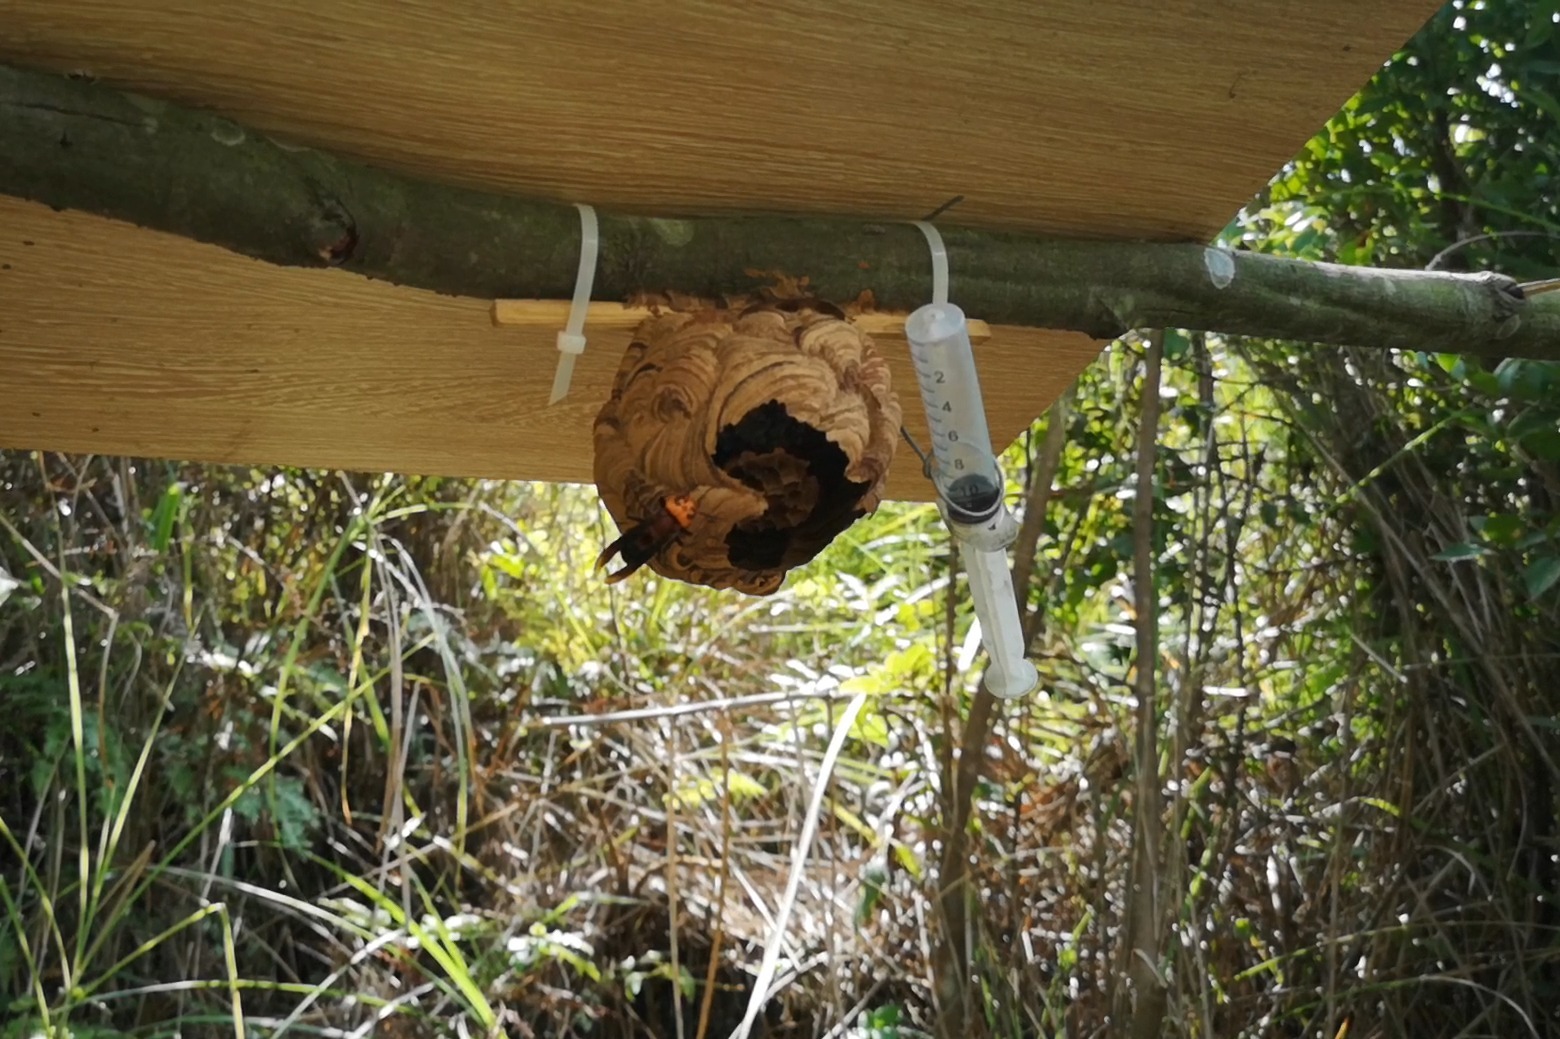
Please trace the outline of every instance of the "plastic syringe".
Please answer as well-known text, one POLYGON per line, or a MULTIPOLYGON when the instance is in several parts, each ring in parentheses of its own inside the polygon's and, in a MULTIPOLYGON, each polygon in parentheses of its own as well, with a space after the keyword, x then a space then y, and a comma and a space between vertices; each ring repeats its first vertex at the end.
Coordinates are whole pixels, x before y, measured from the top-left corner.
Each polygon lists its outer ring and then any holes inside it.
POLYGON ((945 519, 963 548, 967 574, 984 643, 991 661, 985 684, 1000 698, 1015 698, 1033 691, 1038 685, 1038 672, 1025 656, 1025 644, 1005 552, 1017 535, 1017 524, 1003 499, 1004 479, 992 449, 965 316, 959 306, 938 301, 919 308, 907 319, 906 332, 927 418, 934 462, 933 478, 945 519))

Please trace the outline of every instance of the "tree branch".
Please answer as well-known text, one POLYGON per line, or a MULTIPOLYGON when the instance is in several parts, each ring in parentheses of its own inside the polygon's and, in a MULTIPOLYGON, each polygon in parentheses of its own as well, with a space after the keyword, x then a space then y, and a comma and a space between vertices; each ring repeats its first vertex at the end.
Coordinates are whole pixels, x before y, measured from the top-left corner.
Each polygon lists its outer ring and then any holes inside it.
MULTIPOLYGON (((77 79, 0 66, 0 193, 110 217, 223 247, 273 264, 339 267, 372 278, 442 293, 480 298, 570 296, 578 253, 578 216, 572 206, 424 182, 306 148, 283 144, 226 119, 77 79)), ((1226 334, 1372 347, 1560 359, 1560 294, 1526 298, 1514 280, 1500 275, 1386 270, 1319 264, 1187 244, 1074 241, 946 228, 955 299, 968 311, 992 322, 1073 330, 1107 340, 1134 328, 1178 327, 1226 334)), ((596 299, 628 299, 637 292, 671 290, 711 297, 753 289, 756 269, 807 277, 822 297, 846 301, 869 289, 885 309, 909 310, 925 301, 932 271, 925 243, 915 227, 854 220, 766 216, 667 218, 603 213, 596 299)))

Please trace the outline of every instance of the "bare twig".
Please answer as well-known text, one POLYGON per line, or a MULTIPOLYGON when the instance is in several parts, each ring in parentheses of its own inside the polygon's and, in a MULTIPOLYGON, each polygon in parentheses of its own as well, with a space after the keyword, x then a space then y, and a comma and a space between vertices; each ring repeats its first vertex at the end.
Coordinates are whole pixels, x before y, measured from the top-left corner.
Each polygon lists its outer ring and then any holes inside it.
POLYGON ((705 712, 747 708, 803 700, 848 700, 852 694, 835 690, 811 691, 793 691, 759 694, 671 704, 606 713, 537 718, 530 719, 527 724, 542 728, 554 728, 576 726, 596 726, 675 717, 705 712))
POLYGON ((1488 241, 1497 241, 1508 238, 1537 238, 1560 239, 1560 235, 1545 231, 1514 230, 1479 234, 1459 239, 1440 251, 1426 264, 1425 269, 1433 271, 1439 269, 1442 263, 1455 253, 1475 244, 1488 241))
POLYGON ((1013 547, 1013 582, 1027 647, 1032 644, 1040 626, 1040 609, 1029 609, 1028 599, 1038 561, 1036 557, 1038 546, 1045 527, 1045 521, 1055 479, 1065 445, 1072 403, 1076 390, 1076 385, 1070 387, 1051 405, 1046 418, 1047 426, 1039 457, 1035 461, 1030 474, 1030 485, 1021 526, 1013 547))
POLYGON ((1163 900, 1159 887, 1162 864, 1162 796, 1160 780, 1156 688, 1159 613, 1154 576, 1154 477, 1157 447, 1163 332, 1156 332, 1149 337, 1142 381, 1134 508, 1134 606, 1136 629, 1136 686, 1137 714, 1132 871, 1130 876, 1127 927, 1130 951, 1124 969, 1130 985, 1118 1021, 1129 1021, 1132 1039, 1150 1039, 1160 1034, 1168 994, 1159 967, 1162 958, 1163 900))
POLYGON ((14 526, 8 521, 4 515, 0 515, 0 525, 33 560, 46 573, 52 577, 68 592, 77 596, 96 608, 106 616, 115 617, 118 612, 85 589, 86 582, 81 580, 66 581, 65 572, 55 565, 14 526))
POLYGON ((722 770, 721 809, 721 838, 720 869, 716 897, 716 914, 712 928, 711 946, 706 972, 705 985, 695 1039, 706 1039, 712 1010, 723 937, 727 887, 731 871, 730 856, 730 842, 733 823, 731 815, 731 777, 729 748, 732 734, 728 731, 723 733, 720 746, 722 770))
POLYGON ((770 997, 770 982, 774 976, 791 911, 794 905, 818 825, 829 783, 836 763, 858 715, 866 702, 866 694, 856 694, 849 703, 839 720, 818 771, 801 831, 794 843, 792 861, 786 887, 776 910, 773 927, 766 944, 764 954, 743 1019, 733 1035, 733 1039, 747 1039, 758 1016, 770 997))
POLYGON ((668 901, 668 938, 671 975, 671 996, 675 1025, 676 1039, 685 1039, 682 981, 682 967, 680 958, 678 888, 678 793, 678 734, 675 727, 671 727, 669 733, 668 796, 666 800, 666 874, 665 885, 668 901))

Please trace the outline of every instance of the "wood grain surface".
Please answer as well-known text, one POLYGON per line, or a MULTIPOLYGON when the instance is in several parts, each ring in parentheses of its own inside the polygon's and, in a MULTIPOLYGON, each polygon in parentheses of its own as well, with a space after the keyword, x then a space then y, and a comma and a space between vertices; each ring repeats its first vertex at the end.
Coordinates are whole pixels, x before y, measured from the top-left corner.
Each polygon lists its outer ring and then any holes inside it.
MULTIPOLYGON (((1056 0, 1037 4, 935 0, 770 0, 758 6, 713 1, 443 0, 0 0, 0 62, 93 75, 119 86, 215 110, 270 133, 430 179, 653 213, 766 211, 918 218, 958 194, 949 223, 1093 237, 1207 240, 1435 10, 1439 0, 1056 0)), ((622 328, 594 336, 564 403, 545 406, 555 356, 551 331, 493 326, 488 303, 392 288, 337 272, 283 270, 113 222, 0 199, 0 446, 491 477, 588 480, 591 422, 627 337, 622 328)), ((1022 429, 1096 356, 1099 345, 1081 336, 999 327, 977 352, 993 436, 1004 442, 1022 429)), ((912 455, 901 451, 890 494, 925 498, 912 455)), ((889 343, 900 391, 914 402, 913 382, 901 341, 889 343)))
POLYGON ((1203 238, 1216 231, 1439 6, 1439 0, 1059 0, 1036 3, 960 0, 770 0, 754 5, 718 0, 137 0, 0 0, 0 60, 36 67, 85 71, 115 84, 210 108, 269 132, 427 177, 553 198, 652 211, 780 210, 918 218, 958 193, 966 197, 949 218, 969 225, 1104 237, 1203 238))
MULTIPOLYGON (((587 326, 588 346, 576 367, 570 394, 556 406, 547 406, 556 356, 554 326, 495 326, 491 303, 398 288, 339 272, 273 267, 212 247, 83 214, 50 212, 46 207, 0 198, 0 446, 250 464, 274 464, 460 476, 591 482, 591 424, 608 390, 633 326, 609 321, 587 326)), ((976 348, 994 440, 1008 443, 1095 358, 1102 344, 1082 335, 997 326, 976 348)), ((903 337, 882 337, 911 432, 926 444, 912 368, 903 337)), ((911 451, 900 450, 888 487, 892 497, 926 501, 932 494, 911 451)))

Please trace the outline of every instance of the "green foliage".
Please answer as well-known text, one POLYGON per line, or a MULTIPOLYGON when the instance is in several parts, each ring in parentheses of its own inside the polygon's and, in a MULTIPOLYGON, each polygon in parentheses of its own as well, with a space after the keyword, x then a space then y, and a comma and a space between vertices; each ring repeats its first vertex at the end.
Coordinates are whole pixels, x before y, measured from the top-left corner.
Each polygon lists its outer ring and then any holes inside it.
MULTIPOLYGON (((1336 355, 1250 342, 1241 351, 1301 434, 1294 446, 1341 491, 1335 513, 1352 522, 1347 543, 1358 575, 1351 620, 1330 654, 1341 663, 1355 648, 1370 664, 1338 672, 1360 712, 1321 746, 1355 754, 1356 803, 1380 811, 1397 837, 1389 853, 1356 843, 1343 885, 1395 905, 1398 925, 1372 941, 1375 967, 1359 988, 1384 999, 1367 1013, 1391 1034, 1549 1033, 1553 1004, 1531 998, 1554 969, 1548 954, 1522 955, 1500 968, 1490 943, 1521 942, 1536 890, 1492 864, 1531 858, 1554 831, 1555 759, 1536 720, 1560 716, 1560 705, 1547 678, 1555 647, 1560 520, 1560 395, 1555 365, 1511 358, 1491 366, 1463 357, 1409 354, 1386 358, 1355 350, 1336 355), (1442 850, 1457 847, 1456 875, 1478 895, 1453 896, 1442 850), (1536 800, 1511 796, 1514 783, 1536 792, 1536 800), (1494 818, 1521 819, 1515 831, 1490 824, 1494 818), (1396 975, 1380 967, 1383 954, 1395 958, 1396 975)), ((1552 4, 1450 3, 1309 146, 1226 236, 1243 246, 1350 263, 1500 270, 1519 278, 1553 278, 1560 231, 1560 111, 1554 106, 1556 12, 1552 4)), ((1270 956, 1292 987, 1304 958, 1270 956)), ((1325 992, 1335 1004, 1344 982, 1332 979, 1325 992)))
POLYGON ((1239 238, 1251 247, 1349 263, 1422 267, 1436 260, 1444 269, 1499 269, 1520 278, 1552 275, 1554 237, 1560 234, 1560 126, 1560 63, 1556 59, 1553 14, 1546 4, 1465 2, 1452 2, 1343 109, 1270 187, 1268 203, 1239 228, 1239 238))
POLYGON ((51 1035, 38 1018, 22 1017, 0 1026, 0 1039, 126 1039, 127 1033, 108 1027, 86 1025, 74 1027, 67 1030, 57 1030, 51 1035))

